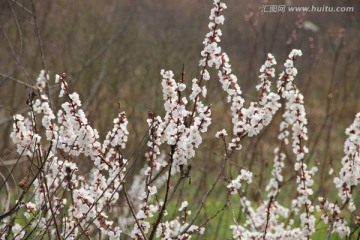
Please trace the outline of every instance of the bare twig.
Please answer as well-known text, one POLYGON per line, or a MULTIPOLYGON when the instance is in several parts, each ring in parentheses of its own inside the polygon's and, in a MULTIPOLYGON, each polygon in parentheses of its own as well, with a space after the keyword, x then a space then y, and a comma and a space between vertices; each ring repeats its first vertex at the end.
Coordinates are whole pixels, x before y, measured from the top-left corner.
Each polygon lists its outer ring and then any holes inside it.
MULTIPOLYGON (((3 201, 6 202, 3 205, 3 211, 6 211, 4 210, 9 209, 10 203, 10 188, 8 183, 4 175, 0 172, 0 175, 4 181, 6 187, 7 193, 7 199, 3 201)), ((3 200, 1 199, 0 199, 1 201, 3 200)))
POLYGON ((31 0, 32 8, 34 14, 33 15, 38 41, 41 55, 41 59, 43 67, 46 73, 45 72, 46 84, 47 82, 45 89, 46 87, 46 93, 48 97, 48 101, 51 108, 52 108, 52 102, 51 93, 49 87, 49 80, 47 77, 47 70, 48 70, 46 65, 44 49, 43 43, 40 32, 40 28, 38 22, 38 20, 36 12, 36 8, 34 4, 33 0, 31 0))
POLYGON ((269 200, 268 206, 267 209, 267 213, 266 222, 263 238, 263 240, 267 239, 266 238, 267 231, 270 218, 270 212, 272 203, 274 199, 274 198, 272 195, 269 200))
POLYGON ((178 236, 179 236, 187 232, 188 230, 194 223, 198 217, 200 213, 201 210, 205 204, 206 201, 209 196, 220 179, 220 178, 222 175, 226 165, 227 160, 229 156, 230 155, 226 154, 223 159, 221 165, 220 169, 213 183, 203 197, 200 204, 197 209, 194 216, 187 226, 188 227, 184 228, 178 236))

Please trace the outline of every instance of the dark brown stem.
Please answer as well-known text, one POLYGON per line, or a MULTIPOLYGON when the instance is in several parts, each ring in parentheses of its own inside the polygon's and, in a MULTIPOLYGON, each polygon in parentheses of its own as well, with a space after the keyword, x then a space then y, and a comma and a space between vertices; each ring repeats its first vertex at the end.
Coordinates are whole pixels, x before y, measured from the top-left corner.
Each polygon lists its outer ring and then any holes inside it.
POLYGON ((272 195, 269 200, 268 206, 267 209, 267 213, 266 224, 263 237, 263 240, 267 239, 266 238, 267 231, 270 217, 270 211, 273 200, 274 199, 272 195))
POLYGON ((47 77, 47 68, 45 58, 44 48, 43 43, 40 32, 40 28, 38 22, 36 11, 36 8, 33 1, 31 1, 32 8, 33 12, 33 16, 35 24, 35 27, 37 35, 40 50, 43 69, 45 70, 46 88, 46 93, 48 97, 48 101, 50 106, 50 108, 52 108, 51 97, 51 95, 49 87, 49 80, 47 77))
POLYGON ((166 206, 168 202, 168 198, 170 186, 171 173, 173 161, 173 156, 175 152, 176 145, 171 145, 170 162, 170 164, 168 174, 166 191, 164 200, 163 204, 159 213, 159 215, 156 221, 153 225, 152 231, 151 231, 150 235, 149 240, 151 240, 154 238, 156 231, 157 228, 161 220, 164 215, 165 209, 166 211, 166 206))
MULTIPOLYGON (((25 196, 25 195, 28 191, 33 183, 37 178, 42 171, 45 164, 45 160, 41 165, 40 168, 36 174, 32 179, 26 186, 24 190, 20 196, 17 200, 16 204, 8 211, 0 215, 0 220, 1 220, 12 214, 19 209, 20 204, 25 196)), ((52 144, 50 144, 47 155, 45 158, 46 159, 48 158, 50 151, 52 147, 52 144)))
POLYGON ((126 189, 126 184, 127 183, 123 182, 123 189, 126 200, 132 214, 134 219, 135 219, 136 222, 138 227, 141 232, 143 237, 145 238, 143 239, 147 239, 145 233, 143 231, 140 223, 136 216, 135 212, 128 195, 126 189))
POLYGON ((44 178, 44 183, 46 190, 45 189, 47 197, 50 209, 52 215, 51 217, 53 220, 56 232, 56 236, 58 240, 61 240, 61 236, 56 219, 56 216, 54 210, 53 211, 52 200, 50 198, 48 184, 47 186, 46 176, 44 176, 45 180, 44 178))

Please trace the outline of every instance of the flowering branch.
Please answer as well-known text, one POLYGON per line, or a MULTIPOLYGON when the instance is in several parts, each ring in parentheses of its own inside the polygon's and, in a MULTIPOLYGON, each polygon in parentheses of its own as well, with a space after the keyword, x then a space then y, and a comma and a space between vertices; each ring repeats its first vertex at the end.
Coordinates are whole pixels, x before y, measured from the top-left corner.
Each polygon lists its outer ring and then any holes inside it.
MULTIPOLYGON (((309 168, 305 156, 309 151, 305 144, 308 139, 307 121, 303 96, 294 81, 298 71, 293 62, 303 53, 299 50, 292 50, 284 64, 285 70, 279 76, 276 90, 272 90, 272 80, 275 76, 276 57, 269 53, 259 72, 258 99, 246 103, 227 54, 220 47, 222 32, 220 28, 224 23, 225 18, 221 13, 228 7, 220 0, 214 0, 214 6, 210 13, 209 31, 205 37, 199 63, 200 75, 192 80, 191 90, 187 96, 184 65, 181 74, 181 79, 176 80, 171 70, 160 70, 165 113, 161 116, 148 112, 148 130, 133 154, 140 155, 142 151, 138 148, 144 139, 148 148, 144 158, 144 164, 137 175, 131 176, 130 171, 136 163, 123 154, 129 136, 127 116, 121 108, 113 121, 113 125, 102 140, 86 115, 79 94, 71 91, 66 79, 66 74, 55 75, 55 82, 59 87, 59 97, 61 104, 57 111, 48 92, 50 75, 46 70, 40 72, 27 102, 29 109, 27 114, 14 116, 13 130, 10 136, 16 147, 19 162, 21 158, 29 162, 29 171, 18 184, 22 190, 12 207, 8 204, 0 215, 0 234, 6 238, 42 238, 46 235, 58 239, 90 239, 95 236, 101 239, 121 239, 122 235, 141 240, 164 239, 190 239, 193 234, 203 234, 206 225, 227 207, 231 207, 235 225, 230 226, 233 238, 248 239, 310 239, 315 230, 315 210, 312 200, 314 179, 317 167, 309 168), (190 207, 193 202, 179 199, 172 217, 168 214, 172 201, 184 180, 190 176, 190 160, 194 158, 212 121, 211 104, 202 103, 207 95, 206 81, 210 80, 210 68, 215 68, 230 107, 232 125, 229 134, 231 140, 227 142, 228 131, 224 129, 214 135, 223 142, 223 156, 216 176, 202 197, 193 215, 190 207), (281 98, 285 103, 278 135, 279 145, 274 151, 274 164, 269 182, 265 189, 268 195, 258 203, 251 202, 243 189, 243 185, 252 186, 258 175, 242 167, 236 178, 227 181, 226 200, 222 208, 208 218, 200 226, 196 223, 221 177, 227 178, 225 170, 231 156, 241 149, 243 140, 260 134, 262 130, 272 122, 274 116, 281 107, 281 98), (284 180, 285 159, 294 164, 297 194, 291 203, 291 209, 280 205, 281 187, 294 179, 284 180), (237 222, 231 198, 238 198, 245 220, 237 222), (78 169, 87 164, 91 170, 87 173, 78 169), (292 155, 286 151, 291 140, 292 155), (15 218, 23 219, 25 223, 22 227, 15 218), (128 191, 126 183, 131 184, 128 191)), ((354 122, 346 131, 348 138, 345 143, 341 170, 334 180, 342 205, 331 203, 328 199, 319 198, 320 206, 316 206, 316 210, 322 213, 321 218, 329 227, 326 234, 328 240, 334 231, 345 237, 353 234, 341 213, 347 205, 352 212, 356 209, 353 193, 360 180, 360 112, 354 122)), ((0 174, 5 181, 0 188, 9 188, 8 181, 16 166, 6 177, 0 174)), ((229 169, 231 175, 235 170, 229 169)))

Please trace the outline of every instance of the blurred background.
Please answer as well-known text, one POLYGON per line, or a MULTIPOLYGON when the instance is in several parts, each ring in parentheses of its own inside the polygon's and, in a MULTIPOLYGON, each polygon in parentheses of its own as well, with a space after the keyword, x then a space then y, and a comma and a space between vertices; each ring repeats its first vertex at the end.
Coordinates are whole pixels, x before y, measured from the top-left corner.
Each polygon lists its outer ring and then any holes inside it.
MULTIPOLYGON (((147 129, 146 119, 148 110, 163 115, 160 69, 172 69, 179 80, 182 66, 185 65, 185 78, 189 87, 193 78, 199 74, 198 62, 204 36, 208 32, 209 12, 212 7, 212 0, 183 0, 179 1, 163 0, 144 1, 140 0, 34 1, 12 1, 0 0, 0 171, 7 173, 11 166, 4 163, 17 157, 10 139, 12 116, 17 113, 25 113, 28 109, 26 101, 31 90, 27 85, 34 85, 41 69, 46 68, 52 75, 67 72, 70 89, 79 93, 90 121, 99 131, 102 139, 112 126, 112 119, 117 115, 119 102, 128 116, 130 137, 125 154, 131 155, 139 144, 147 129)), ((334 186, 328 173, 331 167, 338 173, 343 153, 343 144, 346 138, 344 131, 353 121, 355 114, 360 111, 360 2, 355 0, 341 1, 279 1, 240 0, 227 2, 228 9, 224 11, 225 19, 221 47, 230 57, 233 68, 246 99, 250 101, 258 98, 254 87, 258 82, 258 72, 268 52, 273 53, 278 62, 277 73, 283 70, 282 65, 291 49, 296 48, 303 50, 303 56, 296 61, 299 72, 296 83, 304 95, 309 124, 309 138, 308 145, 311 151, 308 157, 309 165, 323 164, 315 180, 322 180, 313 199, 322 194, 335 194, 334 186), (269 5, 355 7, 353 12, 339 13, 269 12, 269 5)), ((222 143, 214 137, 215 132, 224 128, 231 132, 231 120, 229 107, 215 71, 211 71, 212 79, 208 83, 208 96, 206 102, 212 104, 213 122, 195 159, 191 161, 193 167, 192 184, 197 187, 193 192, 181 193, 199 199, 207 188, 218 168, 222 153, 222 143)), ((250 191, 250 198, 261 200, 261 194, 267 183, 271 169, 280 113, 275 116, 275 123, 268 127, 260 136, 244 141, 244 149, 232 157, 227 177, 234 177, 242 167, 250 169, 255 173, 258 189, 250 191)), ((288 158, 289 164, 285 175, 291 180, 294 173, 292 166, 294 159, 288 158)), ((56 104, 57 87, 51 81, 50 90, 56 104)), ((209 206, 220 206, 222 199, 212 199, 209 206)), ((137 168, 143 166, 145 160, 140 153, 137 168)), ((223 187, 219 187, 219 192, 225 197, 223 187)), ((230 179, 224 178, 222 186, 230 179)))

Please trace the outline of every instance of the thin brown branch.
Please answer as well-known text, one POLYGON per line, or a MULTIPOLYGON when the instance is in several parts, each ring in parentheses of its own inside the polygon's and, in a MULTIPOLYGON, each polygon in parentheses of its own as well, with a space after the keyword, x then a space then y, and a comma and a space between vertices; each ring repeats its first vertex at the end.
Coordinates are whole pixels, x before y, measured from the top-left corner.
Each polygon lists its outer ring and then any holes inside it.
POLYGON ((164 215, 168 201, 169 192, 170 186, 171 173, 173 161, 173 156, 175 152, 176 145, 171 145, 170 159, 170 163, 168 174, 167 182, 166 191, 163 204, 160 210, 158 217, 153 225, 152 231, 151 231, 150 235, 149 240, 151 240, 154 238, 156 231, 157 228, 161 220, 164 215))
POLYGON ((138 219, 137 220, 136 214, 130 200, 126 190, 126 184, 127 183, 123 182, 123 189, 126 200, 127 203, 133 216, 133 217, 135 220, 139 229, 141 232, 143 237, 147 240, 147 238, 138 219))
POLYGON ((206 201, 209 196, 210 195, 223 174, 223 172, 225 168, 227 160, 229 156, 229 155, 226 154, 223 159, 221 165, 220 169, 214 181, 208 190, 203 197, 197 210, 196 211, 194 216, 185 229, 184 228, 178 236, 180 236, 188 231, 188 230, 194 223, 199 216, 201 210, 205 204, 206 201))

